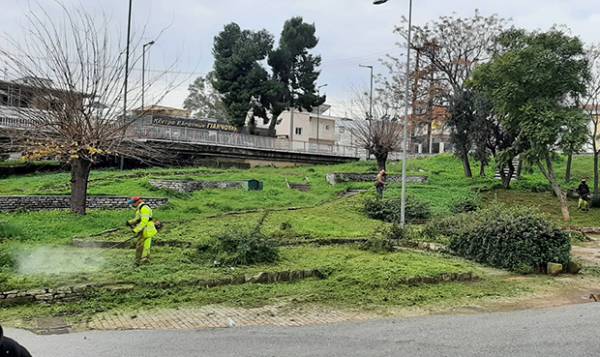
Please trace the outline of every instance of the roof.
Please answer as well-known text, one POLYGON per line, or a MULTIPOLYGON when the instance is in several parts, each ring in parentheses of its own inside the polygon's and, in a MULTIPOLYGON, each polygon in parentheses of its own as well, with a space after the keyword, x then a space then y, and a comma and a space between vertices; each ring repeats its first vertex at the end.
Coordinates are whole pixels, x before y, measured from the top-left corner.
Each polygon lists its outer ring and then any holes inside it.
MULTIPOLYGON (((33 85, 29 83, 21 83, 17 81, 10 81, 0 80, 0 86, 15 87, 34 90, 43 90, 48 92, 61 93, 73 93, 79 95, 83 97, 88 97, 91 96, 81 92, 76 92, 69 90, 65 90, 57 88, 53 88, 49 86, 43 87, 33 85)), ((39 78, 40 82, 49 84, 53 82, 47 79, 39 78)))

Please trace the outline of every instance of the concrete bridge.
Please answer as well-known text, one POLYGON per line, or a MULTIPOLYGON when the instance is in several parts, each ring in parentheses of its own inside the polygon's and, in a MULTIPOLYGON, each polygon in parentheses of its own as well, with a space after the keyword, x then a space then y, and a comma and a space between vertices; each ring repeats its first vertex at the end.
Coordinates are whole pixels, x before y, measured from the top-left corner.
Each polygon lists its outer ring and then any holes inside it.
MULTIPOLYGON (((166 150, 176 155, 177 159, 188 163, 250 166, 269 165, 281 166, 297 164, 332 164, 356 161, 367 156, 363 149, 348 146, 315 144, 284 139, 250 135, 222 131, 183 127, 156 125, 148 118, 141 118, 127 129, 125 141, 140 142, 166 150)), ((10 139, 12 130, 30 130, 34 127, 28 120, 19 118, 15 109, 3 107, 0 111, 0 141, 10 139)))

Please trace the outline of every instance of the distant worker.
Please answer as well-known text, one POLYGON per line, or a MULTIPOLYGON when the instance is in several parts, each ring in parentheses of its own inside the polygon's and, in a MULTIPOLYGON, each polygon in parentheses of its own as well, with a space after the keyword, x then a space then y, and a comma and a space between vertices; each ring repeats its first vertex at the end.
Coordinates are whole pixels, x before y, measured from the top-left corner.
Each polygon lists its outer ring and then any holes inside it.
POLYGON ((152 242, 152 238, 157 234, 157 228, 153 219, 151 207, 147 204, 139 197, 133 197, 128 202, 128 204, 136 209, 135 218, 131 220, 127 221, 127 225, 133 230, 137 237, 136 246, 136 254, 135 261, 136 265, 140 265, 149 261, 150 250, 152 242))
POLYGON ((31 357, 31 354, 22 346, 18 343, 12 339, 4 336, 2 327, 0 325, 0 356, 26 357, 31 357))
POLYGON ((580 184, 577 189, 577 192, 579 196, 578 208, 581 210, 585 211, 589 210, 590 192, 589 186, 587 184, 586 179, 582 179, 580 184))
POLYGON ((376 186, 377 193, 380 198, 383 198, 384 193, 387 174, 384 168, 378 174, 376 177, 375 188, 376 186))

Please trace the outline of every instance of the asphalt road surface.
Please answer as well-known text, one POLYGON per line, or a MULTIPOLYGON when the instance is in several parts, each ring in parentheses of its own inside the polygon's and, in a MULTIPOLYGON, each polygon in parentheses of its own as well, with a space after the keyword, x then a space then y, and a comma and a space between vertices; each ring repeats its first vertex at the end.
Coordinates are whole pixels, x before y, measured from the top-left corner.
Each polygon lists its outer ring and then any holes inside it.
POLYGON ((127 331, 91 332, 52 336, 36 336, 28 332, 7 329, 6 335, 13 337, 29 348, 34 357, 126 356, 130 357, 187 356, 328 356, 491 356, 566 356, 571 357, 600 356, 600 302, 543 310, 535 310, 460 316, 433 316, 429 317, 295 328, 234 328, 215 330, 191 331, 127 331))

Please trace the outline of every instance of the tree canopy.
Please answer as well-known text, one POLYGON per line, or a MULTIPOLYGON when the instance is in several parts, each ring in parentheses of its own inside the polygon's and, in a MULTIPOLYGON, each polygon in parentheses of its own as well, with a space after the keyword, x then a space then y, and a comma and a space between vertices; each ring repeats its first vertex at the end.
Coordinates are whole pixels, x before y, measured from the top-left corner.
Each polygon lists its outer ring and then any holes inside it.
POLYGON ((213 49, 214 60, 214 78, 212 82, 213 87, 222 95, 223 102, 229 116, 230 123, 240 128, 244 126, 248 113, 252 107, 255 98, 259 98, 264 92, 265 84, 269 77, 268 72, 261 66, 260 62, 266 59, 273 45, 273 36, 265 30, 257 31, 242 30, 237 24, 232 23, 225 26, 224 30, 215 37, 213 49))
POLYGON ((279 115, 287 109, 310 110, 324 103, 326 97, 318 96, 316 82, 320 73, 318 69, 321 63, 321 58, 308 52, 317 46, 318 42, 315 25, 305 23, 301 17, 294 17, 285 23, 277 48, 273 49, 274 43, 273 35, 265 30, 257 31, 243 30, 235 23, 227 25, 221 33, 215 37, 213 52, 215 58, 214 67, 214 76, 211 81, 213 86, 221 96, 231 123, 241 128, 246 124, 248 117, 251 127, 256 118, 261 118, 265 124, 269 123, 269 128, 273 134, 279 115), (263 65, 265 61, 270 66, 269 71, 263 65))
POLYGON ((552 154, 558 151, 572 150, 578 145, 584 145, 587 133, 587 119, 578 105, 577 98, 586 92, 586 83, 589 77, 588 63, 582 43, 579 38, 570 36, 556 29, 547 32, 529 33, 523 30, 513 30, 503 33, 498 40, 499 47, 491 62, 479 66, 473 74, 472 86, 492 101, 496 113, 505 130, 515 139, 509 149, 522 154, 528 161, 537 164, 552 185, 555 192, 560 199, 564 220, 570 219, 564 192, 560 189, 552 163, 552 154))

